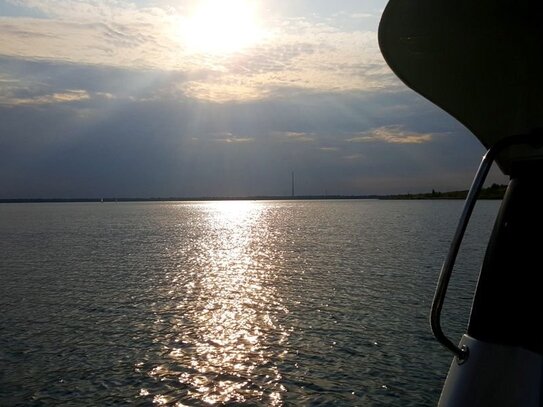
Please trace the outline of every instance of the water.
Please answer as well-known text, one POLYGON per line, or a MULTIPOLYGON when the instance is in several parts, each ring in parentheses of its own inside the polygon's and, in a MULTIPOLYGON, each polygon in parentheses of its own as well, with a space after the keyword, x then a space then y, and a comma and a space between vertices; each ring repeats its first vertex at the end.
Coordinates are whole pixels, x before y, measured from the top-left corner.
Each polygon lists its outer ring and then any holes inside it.
MULTIPOLYGON (((173 405, 184 406, 232 405, 420 406, 436 404, 451 357, 430 335, 427 318, 437 276, 463 204, 458 201, 247 201, 239 202, 59 204, 0 204, 0 405, 46 406, 51 405, 173 405)), ((499 202, 479 202, 462 250, 444 311, 445 331, 456 340, 464 330, 475 282, 499 202)))

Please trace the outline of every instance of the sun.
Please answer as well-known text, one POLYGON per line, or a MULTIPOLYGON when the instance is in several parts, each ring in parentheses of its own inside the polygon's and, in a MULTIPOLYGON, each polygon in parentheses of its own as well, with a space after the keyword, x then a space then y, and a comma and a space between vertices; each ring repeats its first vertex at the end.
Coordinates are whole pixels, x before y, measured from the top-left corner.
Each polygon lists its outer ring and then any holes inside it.
POLYGON ((184 43, 188 50, 195 53, 212 54, 230 54, 240 51, 261 41, 264 35, 264 30, 259 19, 256 1, 247 0, 201 0, 195 6, 188 17, 182 22, 181 35, 184 43))

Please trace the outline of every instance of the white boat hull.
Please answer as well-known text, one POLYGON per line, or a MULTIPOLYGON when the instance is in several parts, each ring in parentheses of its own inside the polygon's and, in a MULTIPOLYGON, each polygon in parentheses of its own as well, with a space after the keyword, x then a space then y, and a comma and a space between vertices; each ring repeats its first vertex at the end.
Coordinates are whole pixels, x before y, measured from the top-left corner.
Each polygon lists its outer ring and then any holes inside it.
POLYGON ((477 340, 464 334, 459 346, 466 346, 469 350, 469 355, 466 361, 459 364, 455 358, 452 363, 438 405, 443 407, 454 406, 464 407, 475 406, 506 406, 525 407, 540 406, 543 400, 541 391, 543 364, 543 356, 522 348, 488 343, 477 340))

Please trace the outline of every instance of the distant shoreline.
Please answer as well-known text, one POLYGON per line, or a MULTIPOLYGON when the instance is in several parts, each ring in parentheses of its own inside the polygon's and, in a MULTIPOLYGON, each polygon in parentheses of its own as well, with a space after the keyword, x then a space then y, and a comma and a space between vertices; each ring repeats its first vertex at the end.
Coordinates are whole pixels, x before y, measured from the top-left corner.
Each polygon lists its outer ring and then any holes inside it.
POLYGON ((39 198, 35 199, 31 198, 27 199, 0 199, 0 203, 93 203, 130 202, 187 202, 210 201, 230 201, 279 200, 283 201, 296 200, 338 200, 361 199, 382 199, 381 196, 374 195, 352 196, 345 196, 341 195, 327 196, 310 195, 306 196, 244 196, 222 197, 169 197, 165 198, 161 197, 141 198, 126 197, 118 198, 39 198))
MULTIPOLYGON (((22 198, 0 199, 0 203, 90 203, 133 202, 185 202, 208 201, 227 201, 270 200, 290 201, 297 200, 452 200, 465 199, 468 191, 465 190, 461 191, 437 192, 414 194, 372 195, 314 195, 286 196, 244 196, 222 197, 152 197, 148 198, 130 197, 113 198, 109 197, 99 198, 22 198)), ((490 187, 482 190, 479 199, 494 200, 499 200, 503 198, 507 186, 494 184, 490 187)))

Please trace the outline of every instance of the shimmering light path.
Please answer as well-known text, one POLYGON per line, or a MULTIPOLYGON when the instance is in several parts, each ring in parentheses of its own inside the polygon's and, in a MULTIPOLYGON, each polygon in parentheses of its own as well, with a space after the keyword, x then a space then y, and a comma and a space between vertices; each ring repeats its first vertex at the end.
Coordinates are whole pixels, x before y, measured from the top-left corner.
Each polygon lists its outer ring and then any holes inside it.
MULTIPOLYGON (((179 319, 169 320, 157 319, 158 341, 165 343, 164 347, 170 351, 165 363, 154 367, 150 374, 157 377, 177 380, 187 387, 187 397, 210 404, 260 399, 267 405, 279 405, 282 400, 281 376, 277 364, 281 359, 289 332, 278 320, 288 312, 274 282, 280 269, 274 258, 274 248, 267 222, 263 215, 265 206, 249 202, 222 202, 206 204, 200 207, 203 217, 201 226, 207 233, 198 234, 188 247, 181 246, 172 255, 180 260, 175 272, 170 273, 171 281, 165 280, 169 298, 168 307, 174 305, 179 319), (193 272, 187 272, 186 250, 190 252, 193 272)), ((155 401, 169 401, 168 395, 155 395, 155 401)), ((164 313, 158 306, 157 315, 164 313)))

